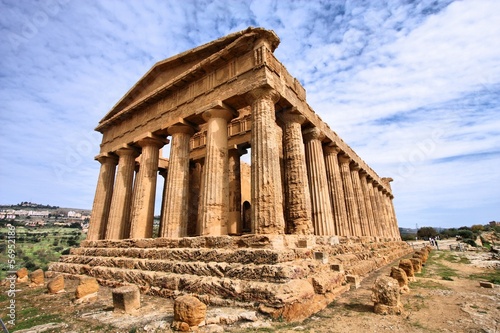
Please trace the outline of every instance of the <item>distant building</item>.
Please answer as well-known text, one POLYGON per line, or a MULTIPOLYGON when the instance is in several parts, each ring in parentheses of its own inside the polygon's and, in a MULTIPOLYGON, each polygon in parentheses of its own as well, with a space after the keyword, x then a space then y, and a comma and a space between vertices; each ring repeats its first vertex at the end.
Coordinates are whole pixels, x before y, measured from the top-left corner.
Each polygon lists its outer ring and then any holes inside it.
POLYGON ((70 218, 81 218, 82 214, 80 213, 78 213, 74 211, 70 211, 67 213, 67 217, 70 218))
POLYGON ((49 213, 48 211, 29 211, 28 214, 28 216, 41 217, 48 217, 49 213))

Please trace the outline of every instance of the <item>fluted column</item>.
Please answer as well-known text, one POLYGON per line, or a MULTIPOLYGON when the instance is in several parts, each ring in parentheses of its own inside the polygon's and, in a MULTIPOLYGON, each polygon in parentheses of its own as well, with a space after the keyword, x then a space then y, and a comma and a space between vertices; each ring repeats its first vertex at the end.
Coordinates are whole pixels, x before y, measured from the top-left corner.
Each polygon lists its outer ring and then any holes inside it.
POLYGON ((229 159, 228 163, 229 167, 229 198, 228 221, 228 234, 236 235, 242 233, 241 212, 241 180, 240 161, 240 157, 242 153, 246 153, 246 150, 241 150, 237 148, 229 149, 229 159))
POLYGON ((326 172, 324 157, 321 140, 324 138, 324 134, 317 128, 311 128, 304 131, 305 153, 310 187, 312 210, 312 217, 315 235, 334 235, 334 226, 333 217, 326 172))
POLYGON ((118 169, 115 181, 109 215, 105 238, 108 239, 119 239, 128 238, 130 234, 126 234, 126 230, 129 230, 131 205, 132 201, 133 186, 133 182, 135 166, 135 159, 138 155, 137 151, 132 148, 120 148, 115 153, 119 156, 118 169))
POLYGON ((281 143, 276 140, 277 136, 275 122, 275 109, 274 104, 279 100, 280 96, 276 91, 270 88, 257 88, 247 94, 247 100, 250 104, 251 108, 252 131, 251 144, 251 216, 252 232, 260 234, 281 234, 285 231, 284 227, 282 189, 280 167, 280 147, 281 143))
POLYGON ((159 138, 145 138, 137 142, 142 148, 142 152, 140 158, 140 168, 136 178, 136 183, 131 215, 131 221, 130 238, 151 238, 153 230, 154 210, 155 199, 159 157, 159 150, 164 145, 164 141, 159 138))
POLYGON ((368 235, 372 236, 376 236, 375 224, 374 220, 375 221, 373 209, 370 198, 370 192, 369 194, 367 175, 366 171, 362 170, 361 170, 359 174, 360 174, 360 183, 366 210, 367 221, 368 225, 367 224, 368 230, 368 235))
POLYGON ((344 198, 344 191, 342 183, 342 179, 338 159, 338 155, 341 151, 339 147, 330 145, 324 147, 325 162, 327 178, 329 187, 333 213, 335 230, 335 234, 343 236, 349 235, 348 219, 346 206, 344 198))
POLYGON ((367 187, 370 199, 370 202, 372 207, 373 219, 374 217, 373 224, 374 236, 382 237, 380 236, 382 235, 380 221, 379 210, 377 202, 375 195, 375 192, 377 189, 373 182, 374 182, 373 178, 372 178, 368 176, 367 179, 367 187))
POLYGON ((377 201, 377 203, 379 210, 380 221, 381 231, 381 236, 384 237, 389 237, 388 227, 386 212, 385 207, 385 203, 383 199, 383 195, 382 191, 383 189, 382 185, 378 184, 376 188, 374 188, 377 201))
POLYGON ((361 236, 358 230, 359 220, 358 209, 351 177, 350 168, 349 163, 350 165, 351 159, 346 155, 339 155, 340 168, 342 179, 344 191, 346 208, 347 212, 349 232, 349 235, 354 236, 361 236))
POLYGON ((200 195, 201 190, 202 166, 202 162, 199 160, 193 162, 190 166, 189 194, 189 207, 188 218, 187 235, 190 236, 200 235, 200 229, 198 223, 198 214, 200 195))
POLYGON ((164 212, 166 196, 167 179, 168 173, 168 168, 165 169, 161 168, 163 169, 159 169, 159 173, 162 177, 163 179, 162 194, 161 204, 160 215, 160 223, 157 237, 161 237, 162 233, 162 225, 161 221, 163 221, 164 217, 164 212))
POLYGON ((100 156, 96 158, 101 164, 100 171, 95 194, 89 227, 87 235, 87 240, 96 240, 103 239, 105 235, 108 219, 113 190, 116 167, 118 160, 115 156, 100 156))
POLYGON ((161 221, 161 237, 175 238, 187 236, 188 210, 189 186, 189 153, 190 149, 189 145, 190 139, 195 131, 189 126, 179 124, 168 128, 168 132, 171 136, 171 141, 169 162, 164 204, 163 210, 164 214, 161 221))
POLYGON ((288 111, 282 112, 283 128, 283 145, 284 163, 285 185, 285 212, 287 227, 287 232, 291 234, 313 234, 314 232, 311 216, 311 204, 304 146, 301 125, 305 122, 306 118, 299 113, 288 111))
POLYGON ((396 233, 394 221, 392 217, 392 213, 391 209, 390 204, 389 192, 386 189, 386 192, 384 194, 384 200, 387 218, 387 221, 389 225, 389 229, 392 238, 396 238, 396 233))
POLYGON ((364 197, 361 187, 360 180, 359 167, 355 162, 350 164, 351 171, 351 175, 355 197, 358 209, 359 217, 359 223, 358 223, 360 235, 365 236, 369 236, 368 226, 368 222, 366 209, 364 197))
POLYGON ((401 233, 400 235, 398 224, 396 215, 393 200, 394 196, 390 195, 392 196, 389 197, 390 209, 392 213, 393 222, 397 231, 396 238, 397 240, 401 240, 401 233))
POLYGON ((229 198, 228 165, 228 148, 227 143, 228 139, 227 128, 228 121, 233 117, 233 113, 229 110, 224 108, 213 108, 203 113, 203 117, 207 122, 207 134, 205 164, 203 170, 203 181, 204 186, 201 191, 198 217, 202 235, 210 235, 214 236, 227 234, 227 229, 229 198))
POLYGON ((384 217, 382 213, 382 209, 380 206, 380 202, 378 194, 378 187, 379 185, 377 181, 372 178, 371 179, 371 186, 373 194, 372 206, 375 207, 374 214, 375 219, 375 223, 377 230, 377 236, 382 237, 384 237, 384 217))

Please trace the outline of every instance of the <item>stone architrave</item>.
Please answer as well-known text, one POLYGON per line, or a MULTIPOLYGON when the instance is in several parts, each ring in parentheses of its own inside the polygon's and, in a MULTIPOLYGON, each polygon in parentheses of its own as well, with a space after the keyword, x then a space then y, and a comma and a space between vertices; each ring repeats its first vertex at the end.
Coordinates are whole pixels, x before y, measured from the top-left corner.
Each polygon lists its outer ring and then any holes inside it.
POLYGON ((115 153, 119 156, 118 169, 115 181, 111 203, 110 210, 106 232, 105 239, 112 240, 127 238, 130 236, 125 233, 128 228, 125 224, 130 224, 130 215, 132 199, 134 173, 135 167, 135 159, 138 155, 137 151, 132 148, 120 148, 115 153))
POLYGON ((323 151, 321 140, 324 138, 324 134, 317 128, 311 128, 304 131, 305 152, 311 196, 312 210, 312 218, 314 226, 314 231, 316 235, 334 235, 335 231, 329 190, 323 151))
POLYGON ((241 182, 240 159, 241 154, 246 152, 246 150, 240 150, 237 147, 228 151, 229 156, 228 160, 229 194, 228 221, 228 229, 227 227, 228 234, 233 235, 241 234, 242 230, 241 217, 241 182))
POLYGON ((349 235, 354 236, 361 236, 359 230, 359 218, 357 202, 355 196, 350 169, 349 165, 351 161, 350 157, 346 155, 339 155, 340 169, 342 177, 343 186, 344 190, 345 200, 347 211, 349 230, 349 235))
POLYGON ((344 196, 344 192, 338 159, 338 155, 341 151, 339 147, 335 146, 324 146, 325 161, 327 177, 331 195, 335 229, 335 233, 341 236, 345 236, 349 235, 347 211, 344 196))
POLYGON ((281 175, 280 168, 280 143, 276 140, 277 136, 277 129, 275 125, 275 103, 280 99, 280 95, 274 90, 270 88, 262 87, 250 91, 246 96, 247 100, 250 104, 251 108, 251 119, 252 123, 251 128, 252 133, 251 144, 251 218, 252 232, 259 234, 283 234, 285 231, 284 217, 283 216, 281 175))
POLYGON ((361 188, 359 171, 360 169, 358 165, 354 163, 351 163, 350 166, 351 173, 351 177, 359 215, 359 223, 357 224, 359 227, 359 232, 361 236, 369 236, 368 221, 365 203, 364 196, 361 188))
POLYGON ((98 156, 96 158, 101 164, 93 205, 87 236, 87 240, 99 240, 104 238, 105 236, 107 224, 110 208, 113 191, 113 186, 115 179, 115 173, 118 160, 115 156, 98 156))
POLYGON ((291 234, 313 234, 314 232, 311 216, 311 204, 304 146, 301 125, 305 122, 306 118, 294 109, 285 111, 280 115, 283 122, 283 144, 285 183, 285 211, 287 227, 287 232, 291 234))
POLYGON ((179 124, 168 128, 168 132, 171 136, 171 140, 169 164, 169 170, 167 175, 162 219, 160 223, 161 232, 160 237, 176 238, 187 236, 189 185, 189 153, 190 149, 189 145, 190 139, 194 132, 193 128, 184 124, 179 124))
POLYGON ((227 125, 229 120, 233 118, 233 112, 226 108, 221 107, 208 110, 203 113, 203 117, 207 122, 207 134, 205 162, 202 175, 204 187, 201 188, 198 218, 201 229, 201 235, 210 236, 226 235, 228 232, 227 227, 229 203, 228 156, 228 138, 227 125))
POLYGON ((153 231, 154 209, 159 158, 159 154, 160 148, 164 145, 164 141, 159 138, 152 138, 148 137, 138 141, 138 143, 142 148, 142 152, 140 158, 140 168, 136 178, 135 192, 133 198, 131 217, 131 221, 130 238, 151 238, 153 231))

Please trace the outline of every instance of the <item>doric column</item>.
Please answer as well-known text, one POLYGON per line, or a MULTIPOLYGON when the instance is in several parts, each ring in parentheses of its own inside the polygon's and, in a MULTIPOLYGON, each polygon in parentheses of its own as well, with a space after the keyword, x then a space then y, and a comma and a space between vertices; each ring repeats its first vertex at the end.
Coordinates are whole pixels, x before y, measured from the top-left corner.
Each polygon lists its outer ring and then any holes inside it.
POLYGON ((374 215, 376 223, 377 232, 377 236, 382 237, 384 237, 385 228, 384 223, 383 213, 380 202, 379 197, 379 189, 378 187, 379 185, 377 181, 373 179, 370 180, 372 181, 371 185, 373 196, 372 207, 376 207, 374 211, 374 215))
POLYGON ((360 169, 356 162, 350 164, 351 175, 355 197, 358 209, 359 217, 359 221, 358 223, 360 235, 365 236, 369 236, 367 214, 365 204, 364 196, 361 188, 359 171, 360 169))
POLYGON ((118 160, 115 156, 100 156, 95 158, 101 163, 100 171, 95 194, 89 227, 87 235, 87 240, 96 240, 103 239, 105 236, 110 207, 113 191, 113 187, 115 175, 116 167, 118 160))
POLYGON ((280 96, 276 91, 270 88, 257 88, 247 94, 247 101, 250 103, 251 109, 252 132, 251 143, 251 214, 252 232, 260 234, 281 234, 285 232, 284 227, 282 191, 280 168, 280 147, 281 143, 276 140, 277 136, 275 122, 275 103, 279 100, 280 96))
POLYGON ((374 209, 371 202, 370 195, 368 187, 367 172, 361 169, 360 174, 360 183, 362 191, 365 204, 366 211, 368 224, 368 235, 372 236, 376 236, 375 223, 374 213, 374 209))
MULTIPOLYGON (((161 204, 160 215, 160 223, 158 233, 158 237, 161 237, 162 233, 162 225, 161 221, 163 221, 164 217, 164 211, 166 196, 167 179, 168 173, 168 166, 165 170, 165 168, 159 169, 159 173, 162 177, 163 179, 162 194, 161 204)), ((160 154, 161 156, 161 151, 160 154)))
POLYGON ((377 184, 377 185, 374 189, 379 213, 380 223, 381 236, 384 237, 389 237, 388 227, 386 213, 385 207, 385 203, 383 199, 383 195, 382 190, 383 190, 383 186, 379 184, 377 184))
POLYGON ((233 118, 233 114, 230 110, 223 108, 213 108, 203 113, 203 117, 207 122, 207 135, 205 163, 202 176, 204 185, 201 189, 198 218, 201 229, 201 235, 210 235, 214 236, 227 234, 227 229, 229 198, 228 167, 228 148, 227 143, 228 139, 227 128, 228 121, 233 118))
POLYGON ((189 155, 190 149, 189 145, 190 139, 194 132, 193 128, 182 124, 178 124, 168 128, 168 132, 171 136, 171 141, 169 162, 164 204, 163 210, 164 214, 161 221, 161 237, 175 238, 187 236, 188 210, 189 186, 189 155))
POLYGON ((326 172, 324 157, 321 140, 324 138, 324 134, 317 128, 311 128, 304 131, 305 153, 310 187, 312 210, 312 217, 315 235, 334 235, 334 231, 333 217, 326 172))
POLYGON ((108 239, 119 239, 128 238, 130 234, 126 234, 126 230, 129 230, 131 205, 132 201, 133 186, 133 182, 135 166, 135 159, 138 155, 137 151, 132 148, 120 148, 115 153, 119 156, 118 169, 115 181, 109 215, 105 238, 108 239))
POLYGON ((367 186, 371 207, 372 207, 373 223, 372 230, 373 228, 373 236, 380 236, 379 216, 377 203, 376 201, 373 182, 374 181, 372 177, 371 176, 367 176, 366 181, 367 179, 367 186))
POLYGON ((196 161, 192 161, 190 165, 189 193, 189 201, 187 236, 191 236, 200 235, 200 229, 198 223, 198 212, 201 188, 202 168, 203 170, 201 159, 196 161))
POLYGON ((138 145, 142 147, 142 152, 140 158, 140 168, 137 174, 133 204, 132 203, 131 221, 130 238, 151 238, 153 230, 154 210, 157 177, 159 158, 159 150, 164 145, 164 141, 159 138, 152 138, 148 137, 138 141, 138 145))
POLYGON ((285 184, 285 212, 287 228, 287 232, 291 234, 313 234, 314 232, 311 216, 311 204, 304 146, 301 125, 305 122, 306 118, 297 112, 286 111, 282 113, 283 127, 283 144, 285 184))
POLYGON ((246 153, 246 150, 241 150, 236 147, 229 150, 229 159, 228 163, 229 167, 229 196, 228 219, 228 234, 234 235, 241 234, 242 230, 241 215, 241 182, 240 159, 241 154, 246 153))
POLYGON ((340 168, 342 179, 343 186, 344 190, 345 199, 348 221, 349 231, 349 235, 354 236, 360 236, 358 229, 359 220, 358 209, 351 177, 350 168, 349 163, 350 165, 351 159, 346 155, 339 155, 340 168))
POLYGON ((394 196, 391 195, 389 198, 390 209, 392 213, 393 222, 397 231, 396 238, 397 240, 401 240, 401 233, 400 235, 398 224, 396 215, 394 206, 393 201, 394 196))
POLYGON ((396 226, 392 217, 392 211, 390 205, 390 197, 389 191, 385 190, 384 194, 385 210, 386 208, 387 221, 389 226, 389 230, 392 238, 396 238, 396 226))
POLYGON ((346 205, 344 198, 345 197, 344 192, 338 159, 338 155, 341 151, 338 146, 324 146, 325 161, 328 184, 329 184, 330 194, 332 200, 332 204, 335 228, 335 233, 338 235, 345 236, 349 235, 348 220, 346 205))

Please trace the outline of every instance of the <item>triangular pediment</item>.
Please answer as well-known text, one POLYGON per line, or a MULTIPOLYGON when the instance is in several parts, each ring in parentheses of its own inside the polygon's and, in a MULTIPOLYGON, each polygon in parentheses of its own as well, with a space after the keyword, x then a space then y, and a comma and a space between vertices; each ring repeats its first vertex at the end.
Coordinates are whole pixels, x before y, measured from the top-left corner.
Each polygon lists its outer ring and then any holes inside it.
POLYGON ((263 37, 273 40, 273 52, 279 43, 279 39, 273 32, 262 28, 254 28, 250 27, 242 31, 236 32, 211 42, 158 62, 136 83, 104 117, 99 123, 97 130, 106 123, 119 114, 158 95, 165 86, 175 81, 175 87, 181 87, 186 85, 216 68, 220 64, 229 60, 224 58, 225 50, 231 49, 232 54, 248 52, 253 46, 254 42, 263 37), (182 80, 176 80, 176 78, 182 78, 182 80))

